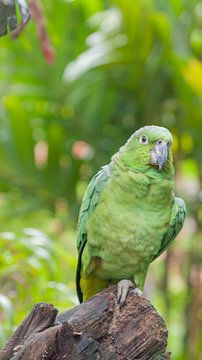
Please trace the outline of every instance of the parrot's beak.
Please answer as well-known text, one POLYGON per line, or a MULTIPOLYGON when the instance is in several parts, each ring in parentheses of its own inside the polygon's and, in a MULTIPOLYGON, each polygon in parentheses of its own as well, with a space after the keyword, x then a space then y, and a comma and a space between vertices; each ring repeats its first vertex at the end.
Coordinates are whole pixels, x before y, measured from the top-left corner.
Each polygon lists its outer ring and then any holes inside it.
POLYGON ((151 151, 151 164, 155 166, 158 166, 158 168, 160 171, 163 167, 168 157, 168 147, 167 143, 161 140, 159 140, 151 151))

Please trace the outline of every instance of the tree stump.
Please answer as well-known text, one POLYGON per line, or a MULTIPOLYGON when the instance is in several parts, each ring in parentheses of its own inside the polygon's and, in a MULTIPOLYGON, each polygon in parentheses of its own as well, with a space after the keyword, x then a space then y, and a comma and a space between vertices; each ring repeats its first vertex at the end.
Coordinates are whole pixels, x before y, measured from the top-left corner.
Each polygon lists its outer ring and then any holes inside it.
POLYGON ((66 359, 71 360, 133 360, 137 359, 142 360, 163 360, 170 358, 168 353, 166 353, 167 335, 167 330, 163 320, 148 300, 143 297, 136 294, 131 289, 127 299, 126 304, 121 308, 117 302, 117 289, 115 285, 108 288, 95 296, 88 301, 76 307, 57 316, 57 310, 51 305, 44 303, 40 303, 36 304, 30 313, 17 329, 4 348, 0 351, 0 360, 47 360, 51 359, 64 360, 66 359))

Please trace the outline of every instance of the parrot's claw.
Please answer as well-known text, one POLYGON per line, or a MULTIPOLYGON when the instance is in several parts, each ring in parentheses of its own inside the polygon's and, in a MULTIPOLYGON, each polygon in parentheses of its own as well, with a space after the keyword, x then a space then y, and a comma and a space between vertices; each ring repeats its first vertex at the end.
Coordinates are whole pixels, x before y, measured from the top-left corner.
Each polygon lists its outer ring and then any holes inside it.
POLYGON ((140 289, 136 287, 133 291, 133 293, 134 293, 139 296, 142 296, 143 294, 143 293, 140 289))
POLYGON ((119 306, 123 306, 125 302, 130 288, 134 288, 134 284, 131 280, 125 279, 120 281, 119 281, 117 285, 118 287, 117 295, 118 303, 121 305, 119 306))

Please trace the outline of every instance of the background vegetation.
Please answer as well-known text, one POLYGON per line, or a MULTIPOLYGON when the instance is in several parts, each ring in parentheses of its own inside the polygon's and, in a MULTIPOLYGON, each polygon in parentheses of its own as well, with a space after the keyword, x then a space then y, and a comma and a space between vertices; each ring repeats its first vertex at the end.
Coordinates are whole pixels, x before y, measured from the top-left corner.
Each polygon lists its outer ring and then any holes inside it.
POLYGON ((202 2, 195 0, 108 0, 60 0, 56 2, 44 0, 43 7, 49 35, 56 52, 55 64, 48 65, 41 52, 35 24, 32 20, 15 41, 8 36, 0 39, 0 268, 0 343, 4 343, 14 328, 37 301, 52 302, 60 311, 77 303, 75 293, 74 276, 76 264, 75 233, 78 211, 83 193, 90 178, 126 140, 133 131, 144 125, 153 124, 167 126, 174 135, 174 153, 176 172, 176 193, 186 200, 188 214, 184 228, 169 251, 152 264, 148 277, 145 292, 165 319, 169 330, 169 348, 175 360, 201 359, 202 345, 202 274, 201 266, 202 250, 202 64, 202 2))

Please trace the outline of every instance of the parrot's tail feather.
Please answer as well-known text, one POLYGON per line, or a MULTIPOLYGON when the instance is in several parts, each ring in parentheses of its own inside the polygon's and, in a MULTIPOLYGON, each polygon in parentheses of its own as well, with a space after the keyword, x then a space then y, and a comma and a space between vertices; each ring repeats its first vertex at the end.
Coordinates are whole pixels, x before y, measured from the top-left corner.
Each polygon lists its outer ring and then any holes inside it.
POLYGON ((92 273, 89 275, 83 276, 82 272, 81 271, 80 284, 82 296, 83 301, 85 301, 92 297, 96 294, 98 293, 109 286, 111 283, 111 281, 98 278, 95 274, 96 273, 92 273))
POLYGON ((80 302, 81 304, 83 301, 83 294, 80 283, 81 279, 82 260, 82 256, 83 250, 86 244, 87 240, 87 238, 83 243, 79 250, 78 261, 77 265, 76 278, 76 285, 77 295, 80 302))

